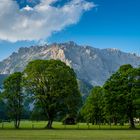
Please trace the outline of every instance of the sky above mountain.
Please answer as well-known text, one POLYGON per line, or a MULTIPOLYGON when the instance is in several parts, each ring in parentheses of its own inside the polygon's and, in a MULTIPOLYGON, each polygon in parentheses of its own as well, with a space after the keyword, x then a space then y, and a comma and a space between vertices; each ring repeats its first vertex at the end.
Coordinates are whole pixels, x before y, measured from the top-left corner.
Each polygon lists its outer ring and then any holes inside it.
POLYGON ((117 48, 123 51, 135 53, 140 54, 140 4, 140 0, 1 0, 0 9, 0 61, 10 55, 13 51, 17 51, 21 47, 47 43, 58 42, 66 42, 71 40, 83 45, 90 45, 94 47, 101 48, 117 48))

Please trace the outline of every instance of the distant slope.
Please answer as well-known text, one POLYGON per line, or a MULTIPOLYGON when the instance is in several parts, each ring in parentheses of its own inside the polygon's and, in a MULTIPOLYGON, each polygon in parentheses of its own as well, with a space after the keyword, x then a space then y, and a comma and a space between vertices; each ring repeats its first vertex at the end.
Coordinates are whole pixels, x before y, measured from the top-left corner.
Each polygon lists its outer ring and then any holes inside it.
POLYGON ((1 62, 0 63, 0 73, 3 74, 7 74, 12 73, 16 71, 23 71, 26 65, 27 65, 29 61, 37 59, 59 59, 63 61, 74 69, 77 75, 78 79, 79 79, 90 85, 103 85, 104 82, 108 79, 110 75, 116 71, 121 65, 126 64, 130 64, 136 67, 140 64, 140 57, 139 57, 134 54, 126 53, 119 51, 121 50, 113 49, 101 49, 95 48, 88 46, 80 46, 73 42, 66 42, 68 43, 63 43, 57 44, 55 43, 50 45, 38 46, 33 46, 29 48, 20 48, 18 52, 16 54, 15 52, 10 56, 6 59, 1 62))
POLYGON ((6 74, 0 74, 0 91, 2 88, 2 86, 5 79, 8 75, 6 74))

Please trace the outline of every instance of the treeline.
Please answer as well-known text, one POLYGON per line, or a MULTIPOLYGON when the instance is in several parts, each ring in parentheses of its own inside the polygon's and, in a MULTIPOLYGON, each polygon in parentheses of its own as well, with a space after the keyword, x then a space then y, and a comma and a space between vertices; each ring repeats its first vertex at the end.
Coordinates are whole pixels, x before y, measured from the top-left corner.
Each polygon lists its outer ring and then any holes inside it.
POLYGON ((134 68, 130 65, 124 65, 119 68, 119 70, 115 73, 107 80, 103 86, 104 87, 100 87, 98 86, 93 88, 90 94, 82 108, 80 114, 80 118, 87 122, 90 122, 94 124, 102 124, 106 123, 110 124, 114 123, 114 126, 118 124, 122 125, 129 122, 130 124, 130 128, 135 128, 134 119, 135 118, 139 118, 140 120, 140 68, 134 68))
POLYGON ((78 111, 81 106, 82 100, 78 87, 76 76, 72 68, 71 68, 64 63, 59 60, 37 60, 30 62, 22 73, 21 72, 17 72, 12 74, 7 78, 5 80, 3 85, 4 89, 4 90, 1 94, 1 102, 3 106, 5 106, 4 115, 6 111, 6 115, 6 116, 2 116, 5 118, 7 116, 10 120, 13 120, 15 128, 19 128, 20 124, 20 120, 24 118, 25 117, 27 112, 30 114, 27 110, 27 106, 32 110, 31 117, 33 118, 48 120, 48 124, 47 124, 46 128, 52 128, 52 124, 55 118, 56 119, 62 119, 66 120, 70 118, 76 118, 78 111), (30 106, 26 105, 31 101, 29 105, 30 106))
POLYGON ((133 128, 135 127, 134 118, 140 118, 140 68, 134 68, 130 65, 124 65, 120 67, 118 71, 109 78, 102 87, 97 86, 92 88, 91 92, 87 98, 86 101, 82 101, 82 99, 77 82, 76 75, 74 72, 74 70, 59 60, 36 60, 30 62, 22 73, 18 72, 12 74, 7 78, 5 80, 3 85, 4 89, 0 95, 0 119, 5 120, 14 121, 15 128, 19 128, 21 119, 47 120, 48 122, 46 128, 52 128, 52 124, 54 120, 62 121, 67 124, 74 124, 77 122, 85 122, 95 124, 104 124, 106 123, 111 124, 111 123, 123 125, 126 122, 130 122, 130 127, 133 128))

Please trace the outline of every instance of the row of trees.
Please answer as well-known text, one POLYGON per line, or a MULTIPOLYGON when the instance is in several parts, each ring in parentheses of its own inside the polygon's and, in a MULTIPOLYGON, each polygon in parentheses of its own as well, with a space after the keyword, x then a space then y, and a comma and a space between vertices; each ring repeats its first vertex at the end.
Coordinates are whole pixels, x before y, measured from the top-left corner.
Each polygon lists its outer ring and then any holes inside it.
POLYGON ((3 101, 6 105, 7 107, 7 111, 10 117, 10 119, 14 120, 14 122, 15 128, 19 128, 20 124, 20 122, 24 109, 23 105, 25 104, 25 98, 30 98, 32 101, 30 105, 34 107, 37 111, 41 113, 48 122, 46 128, 52 128, 52 123, 55 118, 59 116, 60 117, 75 118, 79 109, 81 105, 81 95, 78 89, 78 86, 75 73, 74 73, 73 69, 72 69, 64 63, 58 60, 37 60, 30 62, 25 69, 23 73, 17 72, 13 74, 10 75, 4 82, 4 90, 2 94, 1 95, 3 101))
POLYGON ((102 87, 97 86, 92 89, 90 94, 82 106, 82 101, 77 82, 76 75, 72 69, 64 63, 58 60, 36 60, 31 62, 30 62, 22 73, 18 72, 10 75, 4 82, 4 90, 1 95, 1 100, 0 105, 6 111, 0 110, 0 114, 3 114, 3 118, 9 118, 14 121, 15 128, 19 128, 21 118, 27 118, 28 120, 30 115, 29 110, 32 112, 32 117, 42 120, 43 119, 48 121, 46 128, 52 128, 52 124, 54 119, 61 120, 70 121, 74 123, 76 119, 82 121, 89 123, 90 122, 94 124, 109 123, 109 124, 113 123, 115 124, 120 123, 121 125, 126 122, 130 121, 130 127, 133 128, 135 127, 134 118, 140 118, 140 68, 134 68, 130 65, 124 65, 120 67, 118 71, 111 76, 105 83, 102 87))
POLYGON ((80 114, 84 120, 85 121, 94 123, 98 124, 103 123, 113 123, 115 124, 120 123, 121 125, 126 122, 130 122, 130 127, 133 128, 135 127, 134 120, 134 118, 140 118, 140 68, 134 68, 130 65, 124 65, 119 68, 119 70, 115 73, 107 80, 103 86, 104 87, 100 87, 98 86, 93 88, 90 94, 81 110, 80 114))

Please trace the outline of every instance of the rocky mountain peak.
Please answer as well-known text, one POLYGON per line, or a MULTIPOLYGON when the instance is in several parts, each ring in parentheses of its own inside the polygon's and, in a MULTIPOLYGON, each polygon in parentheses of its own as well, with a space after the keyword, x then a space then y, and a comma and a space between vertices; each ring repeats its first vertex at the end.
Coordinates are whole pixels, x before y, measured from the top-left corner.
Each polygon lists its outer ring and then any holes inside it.
POLYGON ((74 42, 70 41, 71 42, 63 43, 54 43, 50 45, 36 46, 32 46, 28 48, 27 47, 21 48, 15 54, 15 52, 10 56, 6 59, 1 62, 0 63, 0 73, 3 74, 7 74, 12 73, 16 71, 23 71, 26 66, 31 60, 40 59, 46 59, 44 60, 51 59, 59 59, 61 60, 74 69, 77 75, 78 79, 80 79, 83 81, 92 85, 101 85, 108 79, 110 75, 116 71, 121 65, 126 64, 130 64, 136 67, 140 64, 140 57, 137 56, 129 53, 124 53, 117 49, 101 49, 95 48, 88 46, 84 46, 78 45, 74 42))

